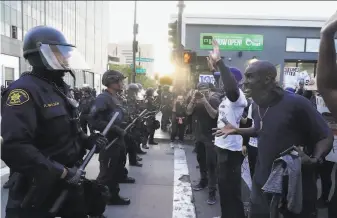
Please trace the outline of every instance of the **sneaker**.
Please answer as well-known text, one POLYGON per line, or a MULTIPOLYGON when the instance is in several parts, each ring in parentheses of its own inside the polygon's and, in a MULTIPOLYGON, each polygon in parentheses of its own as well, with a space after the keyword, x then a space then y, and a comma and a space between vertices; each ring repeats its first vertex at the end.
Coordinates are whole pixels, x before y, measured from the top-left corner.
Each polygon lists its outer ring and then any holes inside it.
POLYGON ((216 192, 214 191, 210 191, 209 194, 207 201, 208 204, 210 205, 214 205, 216 202, 216 192))
POLYGON ((199 191, 202 190, 208 186, 203 184, 204 183, 199 182, 198 184, 191 188, 195 191, 199 191))

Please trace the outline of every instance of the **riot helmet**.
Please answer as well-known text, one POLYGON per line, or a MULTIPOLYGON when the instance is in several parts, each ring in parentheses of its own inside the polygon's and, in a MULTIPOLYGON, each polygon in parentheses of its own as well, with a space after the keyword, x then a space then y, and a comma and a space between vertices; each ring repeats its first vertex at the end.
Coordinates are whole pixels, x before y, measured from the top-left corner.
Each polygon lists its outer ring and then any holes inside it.
POLYGON ((29 30, 25 35, 23 42, 23 55, 26 60, 34 67, 45 68, 52 71, 61 71, 82 70, 86 70, 90 69, 82 55, 79 53, 74 45, 69 44, 62 32, 52 27, 46 26, 36 26, 29 30))
POLYGON ((117 84, 119 86, 117 86, 112 89, 117 89, 119 91, 123 89, 123 84, 120 83, 126 78, 121 72, 113 70, 109 70, 105 72, 102 77, 102 84, 107 87, 109 88, 109 86, 113 84, 117 84))
POLYGON ((143 88, 143 87, 140 83, 136 83, 137 87, 138 85, 139 90, 142 90, 143 88))
POLYGON ((164 85, 163 88, 164 93, 165 92, 169 92, 170 88, 170 86, 168 85, 164 85))
POLYGON ((136 93, 139 91, 139 86, 137 84, 133 83, 132 83, 128 85, 128 89, 126 90, 131 91, 133 92, 136 93))
POLYGON ((147 97, 148 96, 153 96, 154 92, 154 89, 150 87, 150 88, 147 89, 145 93, 147 97))

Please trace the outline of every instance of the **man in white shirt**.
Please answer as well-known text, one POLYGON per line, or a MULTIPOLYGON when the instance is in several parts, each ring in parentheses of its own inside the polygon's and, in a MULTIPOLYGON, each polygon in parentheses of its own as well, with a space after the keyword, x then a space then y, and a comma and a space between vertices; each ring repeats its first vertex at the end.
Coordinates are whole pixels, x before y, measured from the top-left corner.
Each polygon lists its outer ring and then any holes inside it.
MULTIPOLYGON (((226 138, 222 137, 215 137, 215 143, 217 156, 218 176, 218 184, 221 208, 221 218, 245 218, 243 204, 241 198, 241 167, 244 157, 242 154, 242 137, 234 135, 226 138)), ((223 98, 218 110, 218 119, 217 126, 220 128, 230 123, 232 125, 239 128, 240 121, 245 107, 247 107, 247 101, 243 92, 239 89, 238 85, 243 77, 241 72, 235 68, 228 68, 221 59, 218 45, 214 40, 213 45, 213 52, 211 52, 208 59, 215 67, 219 69, 223 86, 226 96, 223 98)))

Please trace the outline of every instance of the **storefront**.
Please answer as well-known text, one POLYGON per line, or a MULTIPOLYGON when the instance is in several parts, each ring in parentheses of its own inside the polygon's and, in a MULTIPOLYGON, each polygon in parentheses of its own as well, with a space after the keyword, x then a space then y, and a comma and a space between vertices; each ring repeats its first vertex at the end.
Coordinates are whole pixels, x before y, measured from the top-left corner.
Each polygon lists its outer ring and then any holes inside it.
POLYGON ((283 85, 284 73, 284 68, 297 67, 299 71, 308 74, 312 79, 315 76, 320 38, 320 29, 326 20, 324 19, 281 18, 230 16, 223 17, 195 16, 187 16, 184 18, 183 37, 183 43, 186 49, 197 52, 197 69, 201 69, 196 73, 205 74, 208 70, 206 59, 212 47, 212 40, 215 39, 219 44, 222 57, 225 62, 228 66, 232 66, 244 71, 250 60, 254 59, 267 60, 274 64, 278 70, 278 78, 283 85))

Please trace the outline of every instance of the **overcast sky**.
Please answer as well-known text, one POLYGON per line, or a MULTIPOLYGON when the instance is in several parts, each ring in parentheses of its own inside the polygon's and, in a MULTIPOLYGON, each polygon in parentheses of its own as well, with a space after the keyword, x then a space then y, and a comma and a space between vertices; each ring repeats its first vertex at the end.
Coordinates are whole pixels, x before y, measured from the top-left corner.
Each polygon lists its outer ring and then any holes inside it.
MULTIPOLYGON (((184 12, 190 14, 215 14, 224 15, 228 14, 239 15, 262 15, 300 17, 322 17, 327 18, 337 10, 337 1, 250 1, 185 1, 186 6, 184 12)), ((137 18, 139 26, 139 33, 138 37, 139 43, 149 43, 155 46, 156 53, 167 53, 168 25, 170 14, 177 13, 177 1, 138 1, 137 4, 138 5, 137 18)), ((111 25, 110 28, 110 42, 132 41, 132 36, 134 5, 134 1, 111 1, 110 6, 111 7, 110 14, 111 25)))

